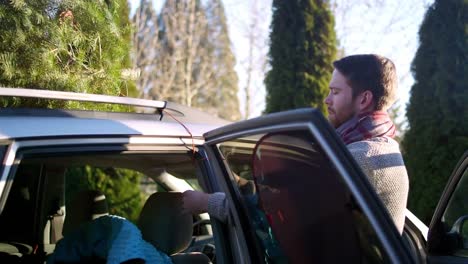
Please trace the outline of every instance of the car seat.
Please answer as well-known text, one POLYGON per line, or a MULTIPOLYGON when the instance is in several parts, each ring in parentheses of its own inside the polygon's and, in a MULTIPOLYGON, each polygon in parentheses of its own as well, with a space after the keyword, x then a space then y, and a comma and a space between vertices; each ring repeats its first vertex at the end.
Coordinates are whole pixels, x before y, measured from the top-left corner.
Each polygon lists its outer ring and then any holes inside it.
POLYGON ((64 236, 71 231, 75 229, 84 223, 95 219, 104 215, 108 215, 108 208, 107 201, 105 195, 98 191, 92 190, 85 190, 77 193, 73 198, 68 205, 66 209, 66 214, 63 226, 62 234, 64 236))
POLYGON ((193 220, 191 214, 182 212, 182 193, 176 192, 158 192, 151 195, 147 200, 141 212, 137 225, 142 233, 143 239, 150 243, 159 250, 167 254, 175 264, 182 263, 211 263, 209 258, 204 254, 195 252, 187 253, 179 253, 188 248, 192 239, 192 228, 193 220))

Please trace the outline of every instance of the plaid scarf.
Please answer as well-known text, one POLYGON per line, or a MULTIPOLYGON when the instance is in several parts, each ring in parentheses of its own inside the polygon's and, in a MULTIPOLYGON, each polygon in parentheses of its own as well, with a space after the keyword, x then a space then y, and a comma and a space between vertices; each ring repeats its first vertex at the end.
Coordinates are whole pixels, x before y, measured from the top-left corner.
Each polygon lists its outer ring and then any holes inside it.
POLYGON ((336 129, 336 131, 344 142, 347 145, 354 142, 368 139, 376 137, 382 137, 384 136, 392 138, 394 137, 396 131, 395 126, 388 115, 386 111, 376 111, 368 113, 370 112, 360 114, 357 116, 352 118, 344 123, 336 129))

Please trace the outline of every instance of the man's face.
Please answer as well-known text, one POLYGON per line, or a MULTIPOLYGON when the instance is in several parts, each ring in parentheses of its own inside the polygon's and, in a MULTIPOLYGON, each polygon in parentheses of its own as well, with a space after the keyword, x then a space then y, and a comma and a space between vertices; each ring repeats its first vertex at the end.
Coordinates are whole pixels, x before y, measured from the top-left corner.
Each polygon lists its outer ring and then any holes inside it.
POLYGON ((330 123, 336 128, 351 118, 358 114, 359 110, 355 100, 353 98, 352 92, 352 88, 347 84, 345 76, 335 69, 333 72, 331 81, 329 85, 330 90, 328 95, 325 99, 328 111, 328 118, 330 123))

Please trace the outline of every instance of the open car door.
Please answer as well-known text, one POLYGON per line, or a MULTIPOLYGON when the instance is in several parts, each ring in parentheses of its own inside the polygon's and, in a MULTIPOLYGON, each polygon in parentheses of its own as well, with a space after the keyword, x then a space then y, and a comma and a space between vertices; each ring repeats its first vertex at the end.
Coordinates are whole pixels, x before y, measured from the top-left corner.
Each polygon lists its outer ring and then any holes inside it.
POLYGON ((468 150, 464 154, 455 169, 447 185, 437 206, 429 228, 428 241, 428 263, 468 263, 468 150))
POLYGON ((411 256, 389 215, 363 173, 333 129, 319 111, 312 109, 300 109, 265 116, 225 126, 205 134, 206 141, 201 155, 206 155, 205 163, 208 168, 209 192, 225 192, 229 211, 226 224, 215 223, 214 228, 218 263, 413 263, 411 256), (223 228, 216 228, 217 224, 223 228))

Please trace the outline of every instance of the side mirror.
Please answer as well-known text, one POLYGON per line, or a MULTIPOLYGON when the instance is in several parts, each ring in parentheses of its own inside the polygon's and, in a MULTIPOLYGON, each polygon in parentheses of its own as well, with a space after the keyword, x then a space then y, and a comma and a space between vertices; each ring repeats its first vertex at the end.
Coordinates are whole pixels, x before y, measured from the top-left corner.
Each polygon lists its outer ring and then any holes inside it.
POLYGON ((468 215, 465 215, 458 218, 453 225, 450 231, 444 235, 443 243, 444 241, 444 246, 447 250, 453 254, 458 255, 456 252, 465 251, 468 249, 468 215))
POLYGON ((457 240, 456 243, 458 249, 468 249, 468 215, 464 215, 457 219, 448 235, 452 236, 457 240))

